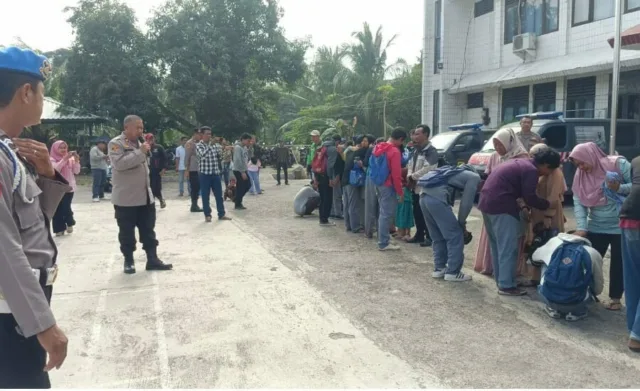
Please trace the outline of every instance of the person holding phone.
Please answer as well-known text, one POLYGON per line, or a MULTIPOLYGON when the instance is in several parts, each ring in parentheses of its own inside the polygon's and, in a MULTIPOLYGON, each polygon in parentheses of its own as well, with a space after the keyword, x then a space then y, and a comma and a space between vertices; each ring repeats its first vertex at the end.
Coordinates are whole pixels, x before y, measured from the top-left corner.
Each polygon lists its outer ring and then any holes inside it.
POLYGON ((73 217, 72 202, 76 187, 76 182, 75 175, 79 174, 81 169, 79 155, 74 151, 70 152, 66 142, 60 140, 53 143, 50 152, 50 158, 54 168, 71 186, 72 190, 64 195, 57 208, 52 221, 52 229, 56 236, 62 236, 66 233, 71 234, 76 223, 73 217))

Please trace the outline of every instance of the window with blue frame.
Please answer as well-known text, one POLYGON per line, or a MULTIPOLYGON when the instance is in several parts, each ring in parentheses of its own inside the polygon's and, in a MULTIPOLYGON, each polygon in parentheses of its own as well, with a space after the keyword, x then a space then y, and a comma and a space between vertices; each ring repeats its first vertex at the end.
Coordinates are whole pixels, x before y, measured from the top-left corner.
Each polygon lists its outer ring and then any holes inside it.
POLYGON ((640 0, 625 0, 625 12, 632 12, 640 10, 640 0))
POLYGON ((512 43, 514 36, 525 33, 534 33, 539 36, 553 32, 558 31, 559 11, 559 0, 506 0, 505 9, 505 19, 504 42, 506 44, 512 43))

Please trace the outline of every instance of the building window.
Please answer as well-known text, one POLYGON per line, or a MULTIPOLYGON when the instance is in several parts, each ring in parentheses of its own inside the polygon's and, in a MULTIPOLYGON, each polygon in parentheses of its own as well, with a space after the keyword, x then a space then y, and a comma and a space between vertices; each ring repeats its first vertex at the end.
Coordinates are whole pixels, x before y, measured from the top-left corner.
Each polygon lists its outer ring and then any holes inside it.
POLYGON ((573 26, 575 26, 609 18, 614 16, 615 8, 614 0, 573 0, 573 26))
POLYGON ((442 15, 441 8, 442 4, 442 0, 435 0, 435 21, 434 26, 435 30, 434 37, 434 74, 439 73, 440 65, 442 58, 441 36, 442 30, 442 21, 441 19, 442 15))
POLYGON ((502 90, 502 119, 503 123, 510 122, 514 120, 517 115, 528 113, 529 107, 529 86, 522 87, 518 87, 502 90))
POLYGON ((470 109, 483 108, 484 104, 483 103, 483 92, 469 94, 467 94, 467 108, 470 109))
POLYGON ((595 118, 596 76, 576 79, 567 80, 567 97, 566 118, 595 118))
POLYGON ((544 112, 555 111, 556 107, 556 83, 554 82, 547 83, 537 84, 533 86, 534 104, 533 108, 534 112, 544 112))
POLYGON ((477 17, 488 13, 493 11, 494 7, 494 0, 475 0, 474 16, 477 17))
POLYGON ((625 0, 625 12, 632 12, 640 10, 640 0, 625 0))
POLYGON ((513 42, 513 37, 523 33, 534 33, 538 36, 557 31, 558 30, 559 12, 558 0, 506 0, 505 11, 505 20, 504 43, 508 44, 513 42))
POLYGON ((432 108, 433 106, 432 127, 433 133, 436 134, 439 132, 439 121, 440 99, 440 91, 438 90, 434 90, 433 93, 433 103, 432 108))

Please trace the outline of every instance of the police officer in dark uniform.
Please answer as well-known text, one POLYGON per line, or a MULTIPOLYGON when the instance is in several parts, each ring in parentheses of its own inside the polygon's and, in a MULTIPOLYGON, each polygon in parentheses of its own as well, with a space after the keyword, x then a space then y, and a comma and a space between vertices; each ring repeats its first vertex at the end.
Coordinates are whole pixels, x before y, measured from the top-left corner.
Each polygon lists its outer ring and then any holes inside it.
POLYGON ((108 153, 112 167, 112 195, 111 199, 115 209, 115 215, 119 228, 119 239, 121 252, 124 256, 124 273, 129 274, 136 273, 133 256, 136 246, 135 229, 138 228, 140 240, 147 255, 146 270, 171 270, 173 265, 164 263, 158 258, 157 251, 158 242, 155 235, 156 212, 153 194, 150 187, 148 156, 151 147, 148 143, 141 140, 144 128, 143 119, 134 115, 129 115, 123 120, 124 132, 110 141, 108 148, 108 153))
POLYGON ((51 236, 50 221, 62 197, 71 190, 67 183, 52 167, 46 145, 33 140, 17 138, 25 127, 39 124, 42 113, 44 94, 44 81, 51 72, 51 68, 46 58, 28 50, 11 47, 0 50, 0 388, 51 388, 48 371, 61 366, 66 358, 68 340, 57 324, 50 307, 52 287, 57 275, 57 248, 51 236))

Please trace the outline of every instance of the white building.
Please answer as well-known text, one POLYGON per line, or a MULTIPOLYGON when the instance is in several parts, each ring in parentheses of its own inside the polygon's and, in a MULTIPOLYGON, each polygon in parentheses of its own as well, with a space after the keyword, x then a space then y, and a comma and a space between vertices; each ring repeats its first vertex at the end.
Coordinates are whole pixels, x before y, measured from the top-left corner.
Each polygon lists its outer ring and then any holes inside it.
MULTIPOLYGON (((487 112, 490 119, 489 127, 496 128, 518 114, 539 111, 563 111, 567 117, 609 118, 609 112, 613 51, 607 40, 614 36, 614 0, 425 0, 422 121, 432 126, 436 132, 454 124, 482 122, 483 111, 487 112)), ((640 51, 622 50, 619 117, 640 119, 640 51)), ((640 0, 624 0, 623 31, 640 23, 640 0)))

